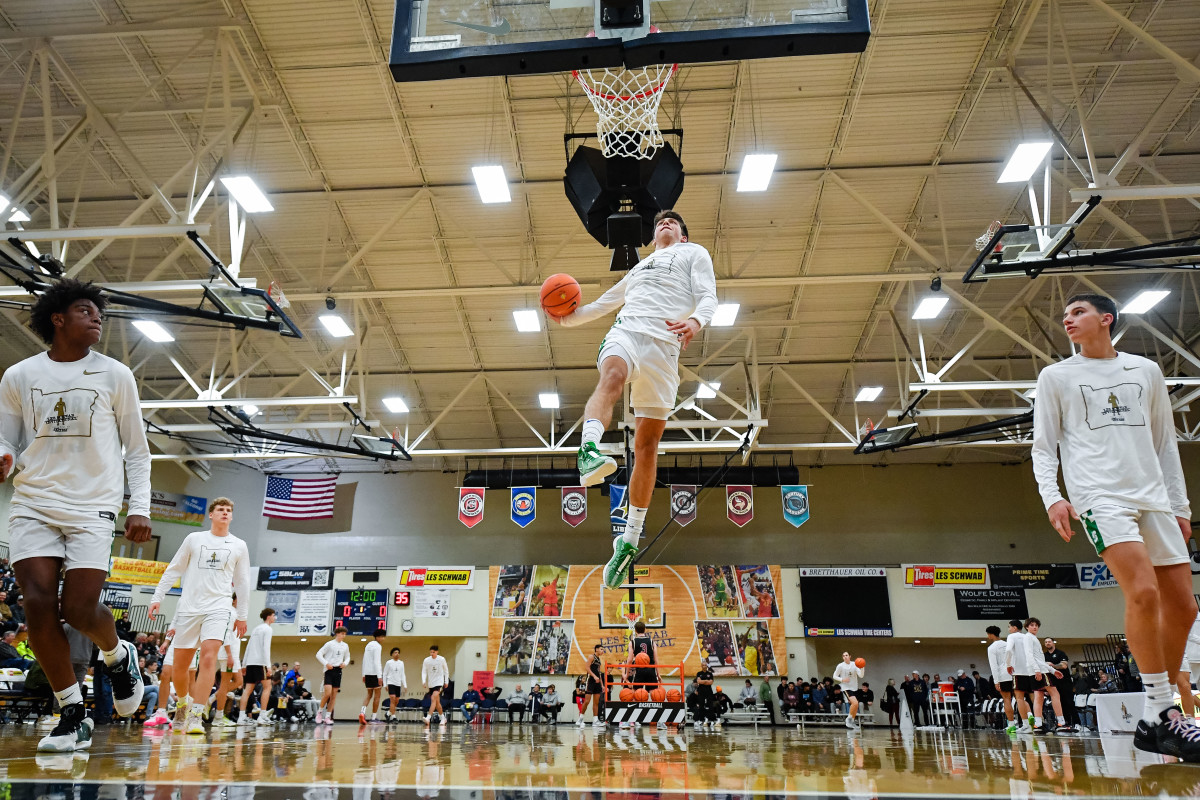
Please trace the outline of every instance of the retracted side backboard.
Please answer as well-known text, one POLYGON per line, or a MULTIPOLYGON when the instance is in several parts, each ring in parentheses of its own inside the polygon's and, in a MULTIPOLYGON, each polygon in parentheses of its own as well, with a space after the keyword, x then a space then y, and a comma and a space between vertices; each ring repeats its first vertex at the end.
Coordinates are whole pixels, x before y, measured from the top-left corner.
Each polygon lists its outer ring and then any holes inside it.
POLYGON ((397 82, 503 75, 535 74, 610 67, 640 67, 657 64, 709 62, 864 51, 870 33, 867 0, 759 0, 753 4, 730 0, 540 0, 529 2, 468 0, 397 0, 389 67, 397 82))

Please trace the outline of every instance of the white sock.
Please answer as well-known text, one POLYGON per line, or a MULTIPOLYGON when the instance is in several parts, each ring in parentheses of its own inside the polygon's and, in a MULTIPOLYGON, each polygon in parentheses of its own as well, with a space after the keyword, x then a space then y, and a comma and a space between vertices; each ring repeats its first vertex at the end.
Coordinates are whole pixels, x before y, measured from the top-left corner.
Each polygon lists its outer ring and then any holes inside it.
POLYGON ((77 684, 72 684, 67 690, 53 692, 58 701, 60 708, 64 708, 69 705, 83 703, 83 697, 80 688, 77 684))
POLYGON ((1151 726, 1161 722, 1161 712, 1173 706, 1173 685, 1169 682, 1166 671, 1158 673, 1141 673, 1146 695, 1143 714, 1143 720, 1151 726))
POLYGON ((372 712, 371 717, 371 718, 373 721, 377 719, 377 712, 372 712))
POLYGON ((1064 717, 1060 715, 1056 717, 1056 721, 1059 726, 1066 726, 1066 721, 1064 717))
POLYGON ((366 706, 362 706, 364 707, 361 707, 360 712, 361 713, 364 715, 365 715, 367 710, 366 706))
POLYGON ((1040 728, 1043 724, 1042 718, 1035 716, 1034 721, 1034 727, 1040 728))
POLYGON ((622 536, 625 542, 636 546, 640 540, 645 519, 648 509, 637 507, 631 505, 629 509, 626 529, 622 536))
POLYGON ((598 419, 586 419, 582 427, 582 444, 593 443, 598 445, 604 432, 604 426, 598 419))
POLYGON ((104 662, 108 666, 116 665, 125 655, 125 649, 120 641, 112 651, 101 650, 104 662))
POLYGON ((192 712, 195 716, 199 717, 203 717, 207 709, 207 707, 203 704, 197 703, 192 704, 192 712))

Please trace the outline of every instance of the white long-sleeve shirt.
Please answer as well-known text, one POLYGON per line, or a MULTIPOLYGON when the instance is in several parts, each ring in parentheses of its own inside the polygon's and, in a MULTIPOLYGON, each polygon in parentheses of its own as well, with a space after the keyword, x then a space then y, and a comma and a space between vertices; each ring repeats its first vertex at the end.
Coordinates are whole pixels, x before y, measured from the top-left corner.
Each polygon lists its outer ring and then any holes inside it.
POLYGON ((850 691, 856 691, 859 687, 859 680, 864 677, 865 673, 864 669, 858 667, 852 663, 840 662, 834 670, 833 676, 834 680, 840 684, 843 692, 850 691))
POLYGON ((264 622, 254 628, 250 635, 247 643, 244 661, 245 666, 254 665, 268 667, 272 665, 271 656, 271 643, 273 635, 271 625, 264 622))
POLYGON ((364 650, 362 665, 362 672, 363 676, 373 676, 378 677, 382 675, 382 666, 381 662, 382 646, 376 639, 367 643, 364 650))
POLYGON ((1182 517, 1191 517, 1169 399, 1162 373, 1156 362, 1120 351, 1113 359, 1090 359, 1078 354, 1040 371, 1034 408, 1033 470, 1046 509, 1063 498, 1058 486, 1059 455, 1068 498, 1079 513, 1106 504, 1142 510, 1169 512, 1182 517))
POLYGON ((390 659, 383 664, 382 683, 387 686, 400 686, 403 690, 407 690, 407 685, 405 671, 405 666, 402 660, 390 659))
POLYGON ((350 664, 350 652, 349 647, 344 641, 340 642, 335 639, 331 639, 324 644, 316 654, 317 659, 324 669, 341 668, 350 664))
POLYGON ((1005 640, 999 639, 988 645, 987 652, 993 683, 1007 682, 1012 679, 1007 670, 1007 645, 1005 640))
POLYGON ((210 530, 192 532, 188 535, 163 574, 153 595, 152 602, 161 603, 167 592, 178 580, 182 582, 182 594, 175 612, 177 617, 232 610, 232 593, 243 599, 236 610, 238 620, 246 621, 250 594, 250 566, 247 546, 243 540, 230 533, 223 536, 217 536, 210 530))
POLYGON ((0 380, 0 456, 12 456, 16 470, 11 504, 22 514, 49 522, 74 521, 95 522, 102 516, 113 522, 122 505, 126 478, 130 489, 129 515, 149 516, 151 460, 134 377, 128 366, 94 351, 75 362, 55 362, 45 352, 24 360, 7 369, 0 380))
POLYGON ((423 660, 421 673, 423 685, 428 688, 434 688, 446 685, 449 679, 448 663, 444 657, 438 656, 427 657, 423 660))
MULTIPOLYGON (((1045 661, 1044 654, 1040 640, 1035 636, 1027 632, 1021 631, 1010 633, 1006 641, 1006 666, 1012 666, 1014 675, 1030 676, 1040 672, 1044 675, 1052 671, 1045 661)), ((1003 674, 1008 675, 1006 667, 1003 674)))
POLYGON ((711 257, 704 247, 687 241, 654 251, 637 264, 616 284, 591 303, 560 319, 562 324, 569 327, 581 325, 604 316, 619 308, 616 324, 627 330, 669 341, 677 341, 677 336, 666 328, 666 320, 682 321, 690 317, 696 319, 703 327, 710 323, 717 306, 716 282, 711 257))

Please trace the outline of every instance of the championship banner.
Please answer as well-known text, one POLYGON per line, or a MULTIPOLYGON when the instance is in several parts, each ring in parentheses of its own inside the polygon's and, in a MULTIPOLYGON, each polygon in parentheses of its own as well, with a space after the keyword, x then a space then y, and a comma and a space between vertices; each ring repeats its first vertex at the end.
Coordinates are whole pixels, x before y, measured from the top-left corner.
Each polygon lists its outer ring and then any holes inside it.
POLYGON ((483 520, 485 493, 483 488, 464 488, 459 489, 458 517, 461 523, 467 527, 472 528, 483 520))
POLYGON ((587 518, 587 502, 586 487, 579 486, 577 487, 562 487, 561 491, 562 509, 562 519, 572 527, 576 527, 587 518))
POLYGON ((988 569, 987 565, 927 565, 903 564, 905 588, 967 588, 984 589, 990 586, 988 569))
POLYGON ((989 564, 991 588, 1056 589, 1080 589, 1079 575, 1075 564, 989 564))
POLYGON ((523 487, 511 487, 511 511, 510 515, 513 522, 523 528, 532 522, 536 516, 536 487, 530 486, 523 487))
POLYGON ((164 562, 118 557, 112 557, 110 561, 109 576, 108 581, 112 583, 122 583, 145 586, 157 586, 169 563, 164 562))
POLYGON ((1085 589, 1116 588, 1118 584, 1111 571, 1103 561, 1093 563, 1082 563, 1077 565, 1080 588, 1085 589))
POLYGON ((610 520, 613 536, 622 535, 626 530, 629 508, 627 485, 609 484, 610 510, 610 520))
POLYGON ((671 485, 669 493, 671 504, 671 509, 674 520, 682 527, 695 520, 697 513, 697 485, 671 485))
POLYGON ((727 485, 726 489, 727 497, 727 517, 739 527, 744 527, 754 517, 753 500, 753 485, 727 485))
POLYGON ((783 485, 781 489, 783 512, 785 520, 797 528, 809 520, 810 516, 809 506, 808 489, 807 485, 783 485))
POLYGON ((402 566, 397 569, 398 577, 398 589, 403 590, 410 590, 420 588, 455 589, 463 589, 468 590, 473 587, 474 567, 408 567, 402 566))

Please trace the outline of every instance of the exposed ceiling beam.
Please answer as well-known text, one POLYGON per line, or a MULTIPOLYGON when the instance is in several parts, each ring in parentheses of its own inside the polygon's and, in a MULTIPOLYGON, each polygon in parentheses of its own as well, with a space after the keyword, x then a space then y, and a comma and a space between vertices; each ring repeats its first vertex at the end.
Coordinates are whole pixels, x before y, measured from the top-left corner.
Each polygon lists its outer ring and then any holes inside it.
POLYGON ((72 25, 33 27, 20 30, 0 31, 0 42, 12 42, 34 44, 47 39, 71 39, 122 36, 140 36, 152 34, 173 34, 224 29, 239 29, 244 26, 238 19, 226 16, 184 18, 167 21, 110 25, 99 24, 91 25, 72 25))

